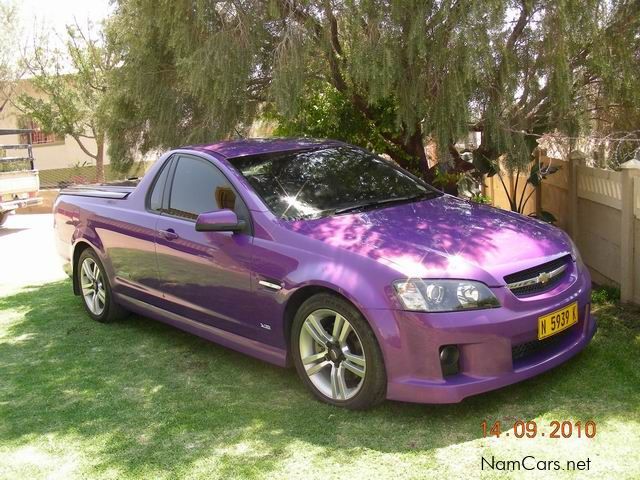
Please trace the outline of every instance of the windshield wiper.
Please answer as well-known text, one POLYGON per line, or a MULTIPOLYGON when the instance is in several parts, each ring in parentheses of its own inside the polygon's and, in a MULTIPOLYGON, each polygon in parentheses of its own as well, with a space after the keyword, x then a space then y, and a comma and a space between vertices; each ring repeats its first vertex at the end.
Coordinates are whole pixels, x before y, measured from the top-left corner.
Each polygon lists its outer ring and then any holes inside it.
POLYGON ((333 213, 337 215, 357 211, 368 209, 373 209, 395 203, 408 203, 416 201, 436 197, 434 196, 439 196, 438 192, 432 191, 426 191, 412 196, 398 197, 379 200, 371 200, 340 208, 334 210, 333 213))

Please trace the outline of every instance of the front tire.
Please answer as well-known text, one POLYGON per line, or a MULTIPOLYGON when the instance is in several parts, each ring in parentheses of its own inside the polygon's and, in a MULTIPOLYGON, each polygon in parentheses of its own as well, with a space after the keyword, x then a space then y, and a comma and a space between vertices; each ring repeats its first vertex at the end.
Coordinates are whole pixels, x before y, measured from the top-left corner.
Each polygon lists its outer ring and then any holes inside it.
POLYGON ((291 351, 296 369, 305 386, 320 400, 334 405, 356 410, 369 408, 384 400, 386 393, 386 374, 382 354, 372 329, 359 311, 350 303, 338 296, 324 293, 312 296, 301 305, 293 321, 291 339, 291 351))
POLYGON ((121 319, 126 316, 126 311, 114 301, 109 280, 103 265, 95 252, 91 249, 87 247, 80 255, 75 272, 83 301, 85 309, 91 318, 102 323, 110 323, 121 319))

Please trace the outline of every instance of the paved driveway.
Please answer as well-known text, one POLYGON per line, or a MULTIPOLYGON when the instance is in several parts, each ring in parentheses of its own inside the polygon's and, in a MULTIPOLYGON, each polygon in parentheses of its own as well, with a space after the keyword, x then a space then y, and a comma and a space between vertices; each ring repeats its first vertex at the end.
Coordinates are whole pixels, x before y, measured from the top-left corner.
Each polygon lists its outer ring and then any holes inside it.
POLYGON ((0 227, 0 293, 25 286, 39 284, 59 280, 67 277, 64 273, 60 259, 56 251, 53 236, 53 214, 48 214, 10 215, 3 227, 0 227))

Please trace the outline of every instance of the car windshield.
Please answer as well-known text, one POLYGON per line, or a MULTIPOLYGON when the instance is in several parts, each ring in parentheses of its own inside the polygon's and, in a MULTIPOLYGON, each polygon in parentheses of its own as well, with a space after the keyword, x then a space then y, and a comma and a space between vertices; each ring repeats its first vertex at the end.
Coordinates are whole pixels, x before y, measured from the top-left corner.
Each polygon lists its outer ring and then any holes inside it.
POLYGON ((397 203, 415 201, 440 194, 435 189, 385 160, 357 148, 343 146, 300 151, 242 157, 230 160, 257 192, 276 216, 288 220, 309 219, 361 210, 380 208, 397 203))

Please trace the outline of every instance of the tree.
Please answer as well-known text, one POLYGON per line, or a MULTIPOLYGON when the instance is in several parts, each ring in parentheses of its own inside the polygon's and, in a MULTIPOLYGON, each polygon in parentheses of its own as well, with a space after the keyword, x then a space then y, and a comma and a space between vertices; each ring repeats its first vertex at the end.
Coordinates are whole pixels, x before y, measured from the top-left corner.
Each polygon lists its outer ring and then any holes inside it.
POLYGON ((159 3, 148 0, 121 0, 110 26, 110 36, 123 50, 123 67, 113 79, 112 147, 119 156, 136 150, 207 141, 232 134, 237 126, 248 125, 262 104, 269 104, 292 120, 300 110, 301 100, 314 93, 309 91, 311 84, 338 97, 354 119, 376 136, 376 145, 405 166, 416 165, 424 172, 427 165, 423 142, 428 132, 446 146, 467 128, 473 53, 492 16, 485 14, 487 6, 454 1, 428 2, 238 1, 200 2, 188 0, 159 3))
POLYGON ((303 136, 338 139, 353 144, 363 146, 373 151, 388 152, 385 135, 391 135, 395 132, 394 105, 389 102, 385 105, 380 103, 371 109, 376 119, 375 124, 357 110, 345 95, 336 90, 333 86, 323 82, 311 82, 305 89, 299 101, 299 105, 296 115, 289 116, 279 111, 272 106, 268 106, 262 114, 266 119, 275 121, 276 127, 273 133, 275 136, 290 137, 303 136))
POLYGON ((483 142, 475 157, 480 169, 503 158, 509 171, 529 164, 536 134, 551 130, 574 132, 585 126, 586 92, 598 82, 612 99, 633 77, 632 68, 619 68, 630 58, 629 51, 639 13, 638 1, 579 0, 497 0, 464 2, 460 0, 374 0, 346 1, 244 0, 209 2, 192 0, 159 3, 148 0, 121 0, 110 26, 110 37, 123 51, 123 66, 112 80, 111 145, 122 157, 139 148, 166 147, 231 135, 238 126, 248 125, 263 105, 271 106, 283 120, 284 130, 316 134, 324 132, 322 122, 303 126, 320 109, 332 114, 334 121, 324 123, 329 135, 348 120, 380 152, 388 153, 403 166, 413 168, 428 176, 425 140, 436 142, 439 160, 459 159, 453 143, 471 129, 483 131, 483 142), (615 80, 615 72, 624 72, 624 81, 615 80))
POLYGON ((482 143, 474 153, 474 163, 480 172, 490 175, 497 175, 510 201, 512 210, 521 211, 524 198, 517 199, 513 190, 508 189, 503 177, 511 174, 515 179, 515 190, 521 173, 533 186, 538 185, 544 171, 533 157, 538 137, 551 131, 573 137, 598 130, 599 120, 622 108, 637 111, 640 106, 640 93, 637 87, 640 83, 640 43, 636 32, 640 29, 640 4, 637 0, 612 2, 563 0, 559 2, 545 2, 537 0, 523 0, 516 3, 511 26, 490 34, 501 46, 493 56, 484 57, 484 63, 478 65, 478 71, 487 73, 478 77, 480 83, 489 88, 478 88, 471 101, 476 107, 476 119, 471 128, 482 132, 482 143))
POLYGON ((20 75, 17 64, 19 48, 18 42, 19 30, 17 11, 15 4, 7 2, 0 3, 0 112, 1 114, 9 101, 13 93, 16 80, 20 75))
POLYGON ((78 25, 67 26, 64 50, 50 49, 45 46, 36 46, 24 60, 27 72, 32 76, 31 81, 36 91, 34 95, 27 93, 20 94, 15 104, 21 112, 35 120, 43 130, 60 135, 69 135, 76 141, 82 151, 96 162, 96 182, 104 182, 104 159, 106 135, 105 128, 105 100, 108 94, 107 77, 116 67, 117 58, 112 51, 105 46, 102 32, 94 36, 91 24, 85 33, 78 25))

